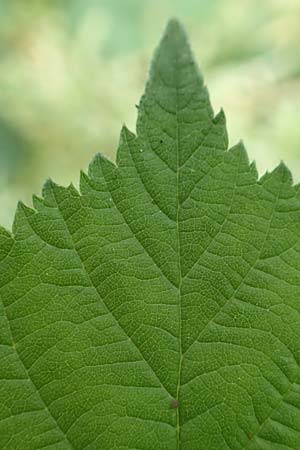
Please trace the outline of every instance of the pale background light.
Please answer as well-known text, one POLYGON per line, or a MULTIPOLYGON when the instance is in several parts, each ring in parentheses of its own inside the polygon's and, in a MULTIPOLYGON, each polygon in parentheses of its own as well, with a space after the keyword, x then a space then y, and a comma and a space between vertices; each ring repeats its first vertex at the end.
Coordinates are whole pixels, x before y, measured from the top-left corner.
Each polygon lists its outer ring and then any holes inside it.
POLYGON ((114 159, 121 126, 124 121, 131 129, 135 129, 136 110, 134 106, 142 93, 152 53, 169 18, 176 16, 187 27, 196 58, 205 76, 215 111, 222 106, 226 114, 231 145, 242 138, 247 148, 250 159, 255 159, 260 173, 273 168, 282 158, 291 169, 296 182, 300 181, 300 65, 299 47, 300 35, 300 0, 186 0, 99 0, 90 1, 80 0, 48 1, 0 0, 0 223, 10 228, 18 199, 31 205, 31 194, 39 194, 47 176, 62 184, 77 183, 80 169, 86 169, 93 154, 100 151, 114 159))

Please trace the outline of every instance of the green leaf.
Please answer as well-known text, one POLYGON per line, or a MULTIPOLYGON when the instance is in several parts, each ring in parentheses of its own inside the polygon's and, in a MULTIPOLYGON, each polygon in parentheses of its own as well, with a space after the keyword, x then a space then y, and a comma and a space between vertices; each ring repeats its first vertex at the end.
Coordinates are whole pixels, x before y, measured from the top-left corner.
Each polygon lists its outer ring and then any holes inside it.
POLYGON ((242 142, 228 150, 224 112, 214 116, 206 89, 192 57, 184 32, 176 21, 171 21, 155 55, 148 84, 138 108, 137 135, 122 129, 116 165, 97 154, 87 174, 81 173, 80 194, 72 185, 65 189, 49 181, 45 184, 42 198, 34 197, 34 210, 19 204, 12 235, 3 229, 0 234, 0 294, 0 448, 7 450, 243 450, 283 450, 300 448, 300 201, 299 186, 293 186, 289 170, 282 164, 259 180, 255 166, 249 163, 242 142))

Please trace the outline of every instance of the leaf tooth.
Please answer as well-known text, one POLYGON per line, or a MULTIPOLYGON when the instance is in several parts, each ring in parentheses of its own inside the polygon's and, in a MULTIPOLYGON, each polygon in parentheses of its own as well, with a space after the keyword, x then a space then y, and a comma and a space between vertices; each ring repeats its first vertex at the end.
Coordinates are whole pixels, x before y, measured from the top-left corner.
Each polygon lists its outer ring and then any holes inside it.
POLYGON ((237 154, 240 160, 240 162, 248 166, 249 166, 249 160, 247 151, 243 141, 244 140, 240 140, 240 141, 229 149, 228 152, 233 154, 237 154))
POLYGON ((31 208, 28 206, 22 201, 18 201, 17 208, 17 213, 20 213, 28 217, 31 215, 35 214, 35 212, 33 208, 31 208))
POLYGON ((253 174, 255 178, 256 182, 258 180, 259 176, 257 168, 256 161, 252 161, 250 164, 250 170, 253 174))
POLYGON ((226 126, 226 116, 224 111, 222 107, 218 113, 217 113, 213 119, 213 123, 216 124, 222 125, 226 126))
POLYGON ((36 212, 36 211, 23 203, 22 201, 18 201, 18 202, 13 222, 12 229, 14 235, 17 235, 19 229, 21 229, 25 219, 27 221, 29 217, 37 213, 36 212))
POLYGON ((132 139, 132 140, 136 139, 136 135, 130 130, 129 129, 124 123, 121 129, 120 136, 120 142, 123 139, 129 140, 132 139))
POLYGON ((123 157, 126 161, 127 159, 126 155, 130 152, 128 146, 130 143, 135 141, 136 137, 136 135, 128 129, 125 123, 122 127, 120 134, 119 143, 117 152, 116 161, 117 167, 121 166, 122 165, 123 157))
POLYGON ((55 206, 56 204, 56 202, 54 196, 54 190, 59 187, 51 178, 48 178, 44 184, 42 190, 42 194, 44 201, 44 205, 45 203, 49 206, 55 206))
POLYGON ((10 251, 13 245, 14 241, 14 237, 12 233, 4 228, 5 227, 0 226, 0 262, 2 262, 6 257, 10 251))
POLYGON ((266 171, 264 175, 259 180, 260 184, 263 184, 271 182, 277 183, 279 182, 288 185, 292 186, 293 184, 293 178, 290 170, 282 160, 271 172, 266 171))
POLYGON ((79 196, 80 194, 78 190, 73 183, 74 182, 70 182, 68 186, 66 188, 61 186, 58 187, 61 189, 65 189, 72 195, 79 196))
POLYGON ((298 183, 294 185, 295 190, 297 191, 297 195, 299 196, 300 192, 300 183, 298 183))
POLYGON ((103 170, 111 172, 115 170, 116 169, 116 165, 109 159, 104 155, 101 153, 97 153, 94 157, 89 165, 88 170, 88 175, 92 180, 96 180, 103 179, 103 170))
POLYGON ((259 179, 259 183, 262 184, 264 184, 266 180, 270 177, 270 174, 269 170, 266 170, 263 174, 259 179))
POLYGON ((292 174, 290 170, 285 163, 281 160, 278 166, 278 171, 279 169, 282 178, 282 182, 291 185, 293 185, 293 178, 292 174))
POLYGON ((42 194, 45 199, 45 195, 47 195, 49 190, 51 191, 56 187, 58 187, 57 183, 56 183, 50 178, 48 178, 45 182, 42 189, 42 194))
POLYGON ((33 194, 32 197, 32 201, 34 208, 38 211, 42 210, 43 209, 45 205, 44 204, 44 199, 42 197, 38 196, 35 194, 33 194))
POLYGON ((2 226, 0 224, 0 234, 3 238, 3 236, 7 238, 13 238, 12 233, 8 230, 2 226))
POLYGON ((91 178, 88 176, 89 175, 82 170, 80 172, 79 184, 79 188, 80 192, 82 195, 91 189, 91 178))

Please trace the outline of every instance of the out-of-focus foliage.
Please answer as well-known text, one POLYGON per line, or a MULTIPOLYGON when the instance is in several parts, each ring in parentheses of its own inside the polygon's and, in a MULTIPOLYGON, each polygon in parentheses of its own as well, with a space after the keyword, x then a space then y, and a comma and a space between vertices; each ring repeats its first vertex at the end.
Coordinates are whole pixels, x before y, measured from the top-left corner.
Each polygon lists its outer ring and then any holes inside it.
POLYGON ((197 58, 201 61, 213 96, 212 101, 216 110, 223 106, 226 111, 231 144, 243 136, 251 158, 256 159, 260 173, 273 167, 283 157, 293 172, 296 182, 300 179, 300 66, 299 46, 300 34, 300 0, 201 0, 164 0, 29 0, 0 0, 0 203, 0 223, 10 226, 17 199, 29 202, 32 191, 39 193, 43 181, 50 175, 59 183, 65 184, 78 179, 78 169, 86 167, 93 154, 98 150, 113 158, 116 149, 120 127, 124 121, 134 131, 135 113, 134 103, 139 98, 147 75, 148 61, 158 37, 170 16, 177 16, 189 30, 197 58))

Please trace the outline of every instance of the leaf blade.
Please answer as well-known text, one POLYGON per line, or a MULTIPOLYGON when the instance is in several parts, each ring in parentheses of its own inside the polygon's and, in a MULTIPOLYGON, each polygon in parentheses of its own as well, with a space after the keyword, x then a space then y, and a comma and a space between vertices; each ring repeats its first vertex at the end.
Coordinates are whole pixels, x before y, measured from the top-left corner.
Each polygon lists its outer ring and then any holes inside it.
MULTIPOLYGON (((34 197, 34 210, 20 204, 16 216, 13 236, 2 230, 0 234, 1 286, 0 335, 4 345, 11 341, 7 317, 19 359, 18 370, 24 369, 31 384, 33 403, 46 411, 43 428, 34 417, 27 422, 12 417, 12 425, 21 429, 12 439, 13 429, 5 429, 5 417, 0 442, 7 449, 59 448, 63 441, 70 448, 85 449, 196 450, 294 448, 300 436, 299 383, 299 339, 300 201, 298 188, 293 186, 290 173, 283 164, 259 180, 254 164, 250 165, 242 142, 229 149, 224 112, 214 116, 207 91, 193 59, 185 33, 177 21, 171 20, 153 60, 149 81, 138 109, 137 136, 123 127, 115 165, 98 154, 91 164, 88 175, 81 173, 80 193, 71 185, 64 189, 48 180, 41 198, 34 197)), ((0 362, 1 387, 0 401, 7 406, 8 398, 20 395, 17 411, 21 418, 28 401, 12 388, 5 397, 4 389, 7 367, 0 362)))

